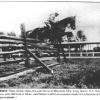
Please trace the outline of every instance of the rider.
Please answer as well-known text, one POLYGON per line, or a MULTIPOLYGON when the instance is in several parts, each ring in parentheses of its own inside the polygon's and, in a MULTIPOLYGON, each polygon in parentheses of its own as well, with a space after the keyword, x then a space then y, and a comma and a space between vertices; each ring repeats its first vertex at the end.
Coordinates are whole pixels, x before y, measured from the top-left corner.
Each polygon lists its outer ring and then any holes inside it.
POLYGON ((49 28, 51 28, 51 24, 49 23, 53 23, 57 22, 56 18, 57 18, 59 14, 57 13, 53 13, 52 15, 51 13, 48 19, 45 23, 49 28))

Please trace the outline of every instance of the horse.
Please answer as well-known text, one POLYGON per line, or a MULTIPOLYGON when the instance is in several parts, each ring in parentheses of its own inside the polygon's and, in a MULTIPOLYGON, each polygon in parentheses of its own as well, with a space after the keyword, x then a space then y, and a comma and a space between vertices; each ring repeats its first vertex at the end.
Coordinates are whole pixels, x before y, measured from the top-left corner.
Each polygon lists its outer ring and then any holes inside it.
POLYGON ((66 61, 66 58, 64 53, 64 49, 61 44, 62 40, 62 38, 65 34, 66 36, 65 29, 68 24, 70 24, 70 28, 74 30, 75 30, 76 26, 75 28, 75 16, 71 16, 73 17, 68 17, 62 20, 55 23, 50 22, 51 26, 51 29, 53 36, 54 41, 55 39, 55 43, 58 49, 58 52, 57 57, 58 55, 57 61, 61 60, 60 59, 60 54, 59 56, 60 50, 62 52, 64 56, 64 60, 66 61))
POLYGON ((75 16, 70 16, 72 17, 68 17, 62 20, 58 21, 54 23, 55 22, 49 21, 49 22, 51 26, 50 28, 50 26, 46 24, 46 26, 34 29, 28 36, 30 38, 37 38, 42 41, 47 38, 50 39, 51 42, 53 42, 57 40, 58 41, 60 41, 62 36, 63 36, 67 33, 64 32, 67 25, 70 24, 71 29, 75 29, 75 16))
POLYGON ((65 30, 66 26, 69 24, 70 24, 70 28, 74 30, 76 28, 75 23, 75 16, 70 16, 72 17, 68 17, 62 20, 55 22, 53 22, 49 20, 49 23, 51 27, 50 28, 48 24, 45 24, 47 25, 41 28, 38 28, 34 29, 30 35, 27 37, 32 38, 37 38, 41 41, 44 41, 44 39, 48 38, 50 41, 54 46, 55 47, 58 49, 58 53, 57 56, 59 56, 59 53, 60 51, 64 53, 63 47, 61 45, 62 40, 62 36, 66 35, 65 30))

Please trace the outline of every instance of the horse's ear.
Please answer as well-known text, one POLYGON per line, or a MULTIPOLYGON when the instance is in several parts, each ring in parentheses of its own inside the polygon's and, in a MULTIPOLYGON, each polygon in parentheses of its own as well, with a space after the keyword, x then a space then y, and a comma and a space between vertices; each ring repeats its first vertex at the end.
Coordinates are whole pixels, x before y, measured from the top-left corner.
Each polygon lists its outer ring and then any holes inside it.
POLYGON ((74 19, 76 19, 76 16, 74 16, 74 19))

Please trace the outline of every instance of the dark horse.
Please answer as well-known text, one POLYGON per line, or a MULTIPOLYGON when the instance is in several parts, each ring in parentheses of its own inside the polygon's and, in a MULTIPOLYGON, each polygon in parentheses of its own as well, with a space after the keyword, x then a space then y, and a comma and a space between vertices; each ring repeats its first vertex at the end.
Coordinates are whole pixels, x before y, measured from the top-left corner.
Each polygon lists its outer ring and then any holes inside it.
POLYGON ((45 39, 50 39, 51 42, 59 41, 60 42, 62 38, 62 36, 63 36, 67 33, 64 32, 67 25, 70 24, 71 29, 75 29, 75 16, 71 16, 73 17, 68 17, 55 23, 54 23, 50 21, 49 22, 51 26, 50 28, 46 23, 46 26, 45 26, 41 28, 37 28, 32 31, 28 36, 30 38, 36 38, 40 40, 41 41, 43 41, 45 39))
POLYGON ((70 28, 74 30, 76 28, 75 25, 75 16, 71 16, 73 17, 68 17, 62 20, 55 23, 50 22, 51 26, 51 33, 53 34, 53 38, 58 49, 57 57, 58 55, 57 60, 59 61, 60 60, 60 56, 59 53, 62 52, 64 57, 65 62, 66 60, 66 58, 64 53, 64 49, 61 44, 62 40, 62 36, 66 35, 65 30, 66 26, 69 24, 70 24, 70 28))
POLYGON ((37 38, 42 41, 45 39, 49 39, 51 42, 51 43, 55 44, 54 45, 58 50, 58 54, 57 55, 59 60, 60 55, 59 57, 59 53, 61 50, 64 54, 64 52, 63 48, 61 44, 62 40, 62 35, 63 37, 66 33, 65 32, 65 28, 66 28, 68 24, 70 24, 70 28, 74 30, 76 28, 75 25, 75 16, 70 16, 72 17, 68 17, 64 19, 54 23, 55 22, 49 21, 51 27, 48 26, 50 25, 45 24, 47 25, 41 28, 37 28, 34 30, 32 32, 29 36, 29 38, 37 38))

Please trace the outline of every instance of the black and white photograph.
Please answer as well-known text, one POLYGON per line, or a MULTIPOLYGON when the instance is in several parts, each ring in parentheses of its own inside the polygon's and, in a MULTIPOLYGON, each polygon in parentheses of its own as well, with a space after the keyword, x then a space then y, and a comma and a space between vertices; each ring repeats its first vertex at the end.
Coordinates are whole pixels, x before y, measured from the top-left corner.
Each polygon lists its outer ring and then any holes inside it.
POLYGON ((100 2, 76 2, 71 2, 0 2, 0 88, 3 89, 100 89, 100 2))

